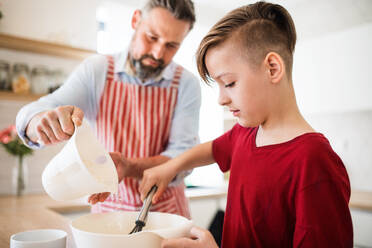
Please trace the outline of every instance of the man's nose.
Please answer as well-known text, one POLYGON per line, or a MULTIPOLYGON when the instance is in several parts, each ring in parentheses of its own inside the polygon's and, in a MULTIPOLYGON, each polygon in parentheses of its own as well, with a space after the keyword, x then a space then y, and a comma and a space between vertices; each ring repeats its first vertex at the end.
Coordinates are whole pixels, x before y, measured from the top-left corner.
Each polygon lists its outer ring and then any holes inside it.
POLYGON ((152 50, 152 54, 155 59, 162 59, 164 55, 165 49, 165 47, 161 44, 158 44, 154 45, 152 50))

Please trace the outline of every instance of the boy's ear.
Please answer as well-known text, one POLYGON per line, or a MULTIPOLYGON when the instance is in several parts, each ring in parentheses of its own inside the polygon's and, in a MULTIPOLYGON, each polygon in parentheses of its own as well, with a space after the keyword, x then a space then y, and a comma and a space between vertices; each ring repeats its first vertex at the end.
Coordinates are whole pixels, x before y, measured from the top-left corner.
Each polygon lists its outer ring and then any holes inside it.
POLYGON ((133 14, 131 22, 131 25, 134 30, 137 29, 138 26, 140 22, 142 17, 142 13, 141 10, 137 9, 136 9, 133 14))
POLYGON ((279 83, 282 79, 284 75, 285 71, 285 65, 283 60, 280 55, 274 52, 269 52, 266 56, 264 61, 265 69, 266 69, 271 82, 274 83, 279 83))

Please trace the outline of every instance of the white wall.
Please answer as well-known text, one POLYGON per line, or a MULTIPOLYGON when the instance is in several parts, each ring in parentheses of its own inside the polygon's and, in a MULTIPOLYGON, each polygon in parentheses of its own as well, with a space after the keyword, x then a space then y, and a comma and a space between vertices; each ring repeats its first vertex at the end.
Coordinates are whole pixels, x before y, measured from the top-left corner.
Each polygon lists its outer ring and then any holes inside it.
POLYGON ((0 6, 4 17, 0 21, 0 32, 33 39, 37 39, 56 42, 78 47, 95 50, 96 46, 96 7, 99 0, 78 0, 80 1, 68 0, 61 1, 53 0, 2 0, 0 6))
POLYGON ((372 109, 372 88, 370 72, 370 59, 372 56, 372 23, 366 24, 301 42, 297 45, 294 58, 294 72, 293 79, 299 105, 301 110, 305 113, 334 112, 372 109))

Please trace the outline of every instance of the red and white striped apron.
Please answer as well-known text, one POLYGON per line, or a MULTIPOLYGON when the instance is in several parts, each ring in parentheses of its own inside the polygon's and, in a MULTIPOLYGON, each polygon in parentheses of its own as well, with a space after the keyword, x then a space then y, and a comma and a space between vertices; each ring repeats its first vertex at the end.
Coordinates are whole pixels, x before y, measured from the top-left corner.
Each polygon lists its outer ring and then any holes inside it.
MULTIPOLYGON (((140 158, 158 155, 165 150, 168 142, 171 122, 177 99, 179 82, 183 68, 179 66, 176 70, 170 87, 158 87, 137 85, 124 82, 115 76, 113 58, 108 55, 108 70, 105 87, 100 99, 99 111, 97 117, 97 136, 108 152, 121 152, 128 158, 140 158)), ((105 202, 99 203, 92 206, 92 212, 105 212, 121 210, 126 211, 139 211, 142 205, 140 198, 139 187, 139 180, 132 178, 126 177, 119 185, 118 193, 110 195, 105 202)), ((182 183, 177 186, 170 187, 164 192, 158 203, 152 206, 151 211, 164 212, 178 214, 190 218, 188 203, 184 193, 185 185, 182 183)))

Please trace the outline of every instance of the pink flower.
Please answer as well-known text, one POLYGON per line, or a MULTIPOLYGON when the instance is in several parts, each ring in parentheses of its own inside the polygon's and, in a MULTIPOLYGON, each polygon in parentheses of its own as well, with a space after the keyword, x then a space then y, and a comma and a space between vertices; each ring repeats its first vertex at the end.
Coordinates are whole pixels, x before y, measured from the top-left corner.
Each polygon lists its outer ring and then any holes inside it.
POLYGON ((9 136, 5 136, 1 137, 1 138, 0 142, 6 144, 7 144, 11 141, 12 141, 11 137, 9 136))
POLYGON ((18 138, 17 131, 16 130, 16 126, 15 125, 11 125, 10 127, 9 125, 10 134, 11 132, 11 137, 14 139, 18 138))
POLYGON ((13 139, 17 138, 17 135, 15 125, 12 125, 7 128, 0 131, 0 142, 6 144, 13 140, 13 139))

